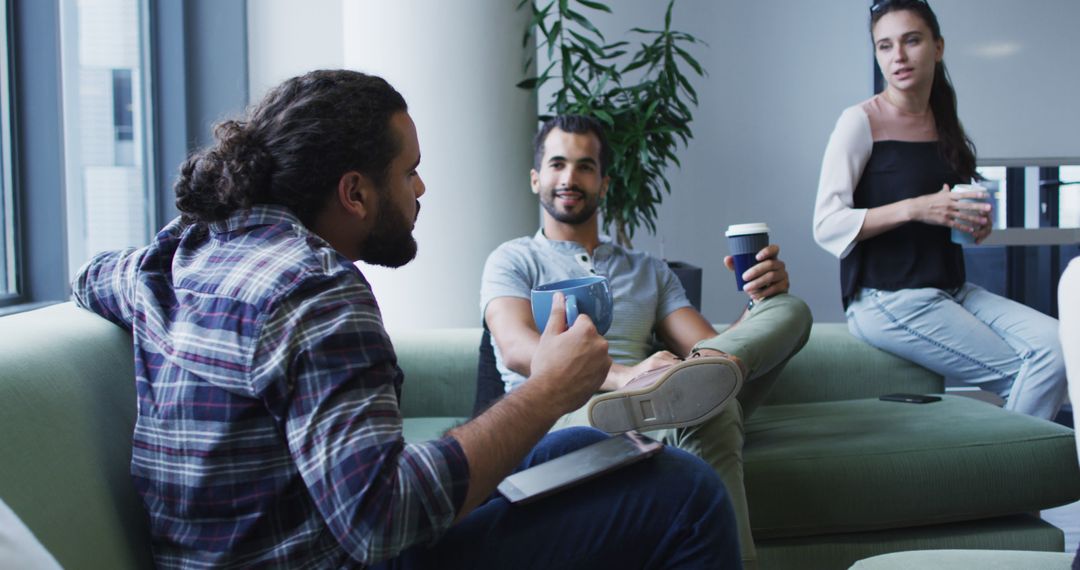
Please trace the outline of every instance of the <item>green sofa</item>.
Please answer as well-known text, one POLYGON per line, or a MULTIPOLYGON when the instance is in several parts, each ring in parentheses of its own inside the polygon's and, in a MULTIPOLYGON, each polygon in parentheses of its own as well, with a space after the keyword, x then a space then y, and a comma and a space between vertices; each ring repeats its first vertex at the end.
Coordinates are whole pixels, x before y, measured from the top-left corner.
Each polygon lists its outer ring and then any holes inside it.
MULTIPOLYGON (((748 424, 745 459, 748 498, 762 568, 846 568, 861 558, 894 551, 920 549, 985 549, 1063 551, 1062 531, 1038 519, 1038 510, 1080 500, 1080 477, 1071 429, 1008 412, 976 399, 947 396, 940 402, 920 405, 878 401, 875 396, 891 392, 941 392, 942 378, 855 340, 841 324, 817 324, 805 349, 788 365, 768 404, 759 409, 748 424)), ((146 516, 127 476, 135 399, 130 336, 103 319, 65 303, 0 319, 0 495, 66 568, 142 568, 151 566, 146 516)), ((391 332, 406 378, 402 406, 408 440, 433 437, 470 414, 473 401, 480 328, 391 332)))

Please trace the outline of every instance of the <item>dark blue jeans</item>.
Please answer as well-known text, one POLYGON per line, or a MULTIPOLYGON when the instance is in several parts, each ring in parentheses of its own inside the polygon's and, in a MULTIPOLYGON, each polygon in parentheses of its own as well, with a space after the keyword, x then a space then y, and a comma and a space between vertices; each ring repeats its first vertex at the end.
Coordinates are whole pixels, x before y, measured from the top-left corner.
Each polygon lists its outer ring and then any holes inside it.
MULTIPOLYGON (((527 568, 593 569, 598 568, 741 568, 738 540, 732 507, 726 492, 715 472, 703 460, 670 446, 656 456, 527 505, 512 505, 497 493, 453 527, 435 545, 413 547, 395 559, 377 567, 389 569, 464 568, 493 568, 519 570, 527 568)), ((523 461, 520 470, 608 437, 592 428, 571 428, 549 433, 523 461)))

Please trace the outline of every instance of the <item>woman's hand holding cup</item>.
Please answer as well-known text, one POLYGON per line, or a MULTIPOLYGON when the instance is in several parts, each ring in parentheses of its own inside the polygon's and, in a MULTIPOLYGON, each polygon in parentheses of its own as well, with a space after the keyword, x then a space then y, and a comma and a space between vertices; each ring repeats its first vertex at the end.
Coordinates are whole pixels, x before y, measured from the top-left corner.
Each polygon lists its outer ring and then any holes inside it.
POLYGON ((990 197, 988 192, 980 186, 957 185, 955 192, 948 185, 944 185, 940 191, 911 199, 911 209, 909 218, 913 221, 948 227, 972 235, 986 227, 984 237, 990 233, 988 228, 990 224, 989 217, 992 207, 988 201, 990 197))

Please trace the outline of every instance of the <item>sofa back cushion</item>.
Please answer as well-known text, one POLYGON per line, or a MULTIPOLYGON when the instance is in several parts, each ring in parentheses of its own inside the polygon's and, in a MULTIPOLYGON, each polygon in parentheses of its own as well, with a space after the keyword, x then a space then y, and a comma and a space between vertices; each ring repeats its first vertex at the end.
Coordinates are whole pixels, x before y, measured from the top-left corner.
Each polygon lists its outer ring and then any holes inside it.
MULTIPOLYGON (((845 323, 815 323, 808 343, 788 364, 767 399, 766 404, 791 404, 869 398, 892 392, 939 393, 945 389, 942 377, 920 366, 873 347, 851 335, 845 323)), ((469 417, 472 411, 477 385, 477 367, 482 327, 469 328, 389 331, 405 377, 401 410, 406 418, 429 417, 469 417)), ((715 325, 721 331, 726 325, 715 325)))
POLYGON ((147 517, 129 477, 132 434, 136 409, 131 337, 116 326, 67 302, 33 311, 0 318, 0 432, 0 495, 64 567, 152 568, 147 517))
POLYGON ((790 404, 872 398, 885 394, 898 392, 913 393, 940 393, 944 391, 944 379, 939 375, 911 362, 876 348, 851 335, 845 323, 815 323, 806 346, 789 362, 766 400, 766 404, 790 404))
POLYGON ((470 417, 473 408, 476 390, 477 366, 482 327, 419 330, 388 331, 405 378, 402 390, 401 414, 406 418, 429 417, 470 417))

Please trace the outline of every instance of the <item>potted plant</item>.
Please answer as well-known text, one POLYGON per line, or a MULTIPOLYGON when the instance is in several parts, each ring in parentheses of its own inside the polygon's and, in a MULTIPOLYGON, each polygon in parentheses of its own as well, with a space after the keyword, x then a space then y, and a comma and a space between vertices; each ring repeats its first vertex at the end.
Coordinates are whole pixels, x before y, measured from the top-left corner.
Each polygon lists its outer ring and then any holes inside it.
MULTIPOLYGON (((531 70, 537 53, 546 53, 546 63, 542 71, 518 83, 518 87, 538 91, 550 82, 555 88, 541 122, 556 114, 580 114, 594 117, 606 126, 612 157, 609 189, 600 210, 604 228, 622 245, 629 248, 636 230, 645 227, 651 234, 656 232, 657 207, 672 189, 665 172, 670 165, 681 166, 676 151, 691 140, 692 107, 697 106, 697 96, 687 74, 704 75, 704 70, 687 49, 702 42, 692 35, 671 29, 674 0, 668 2, 662 29, 632 28, 628 31, 641 39, 635 46, 628 41, 609 42, 583 12, 612 13, 610 6, 598 0, 522 0, 518 8, 528 5, 533 15, 524 33, 523 44, 528 49, 531 37, 536 37, 536 51, 530 51, 525 64, 526 71, 531 70)), ((672 262, 675 273, 690 273, 691 282, 682 281, 695 304, 700 308, 700 268, 672 262)))

